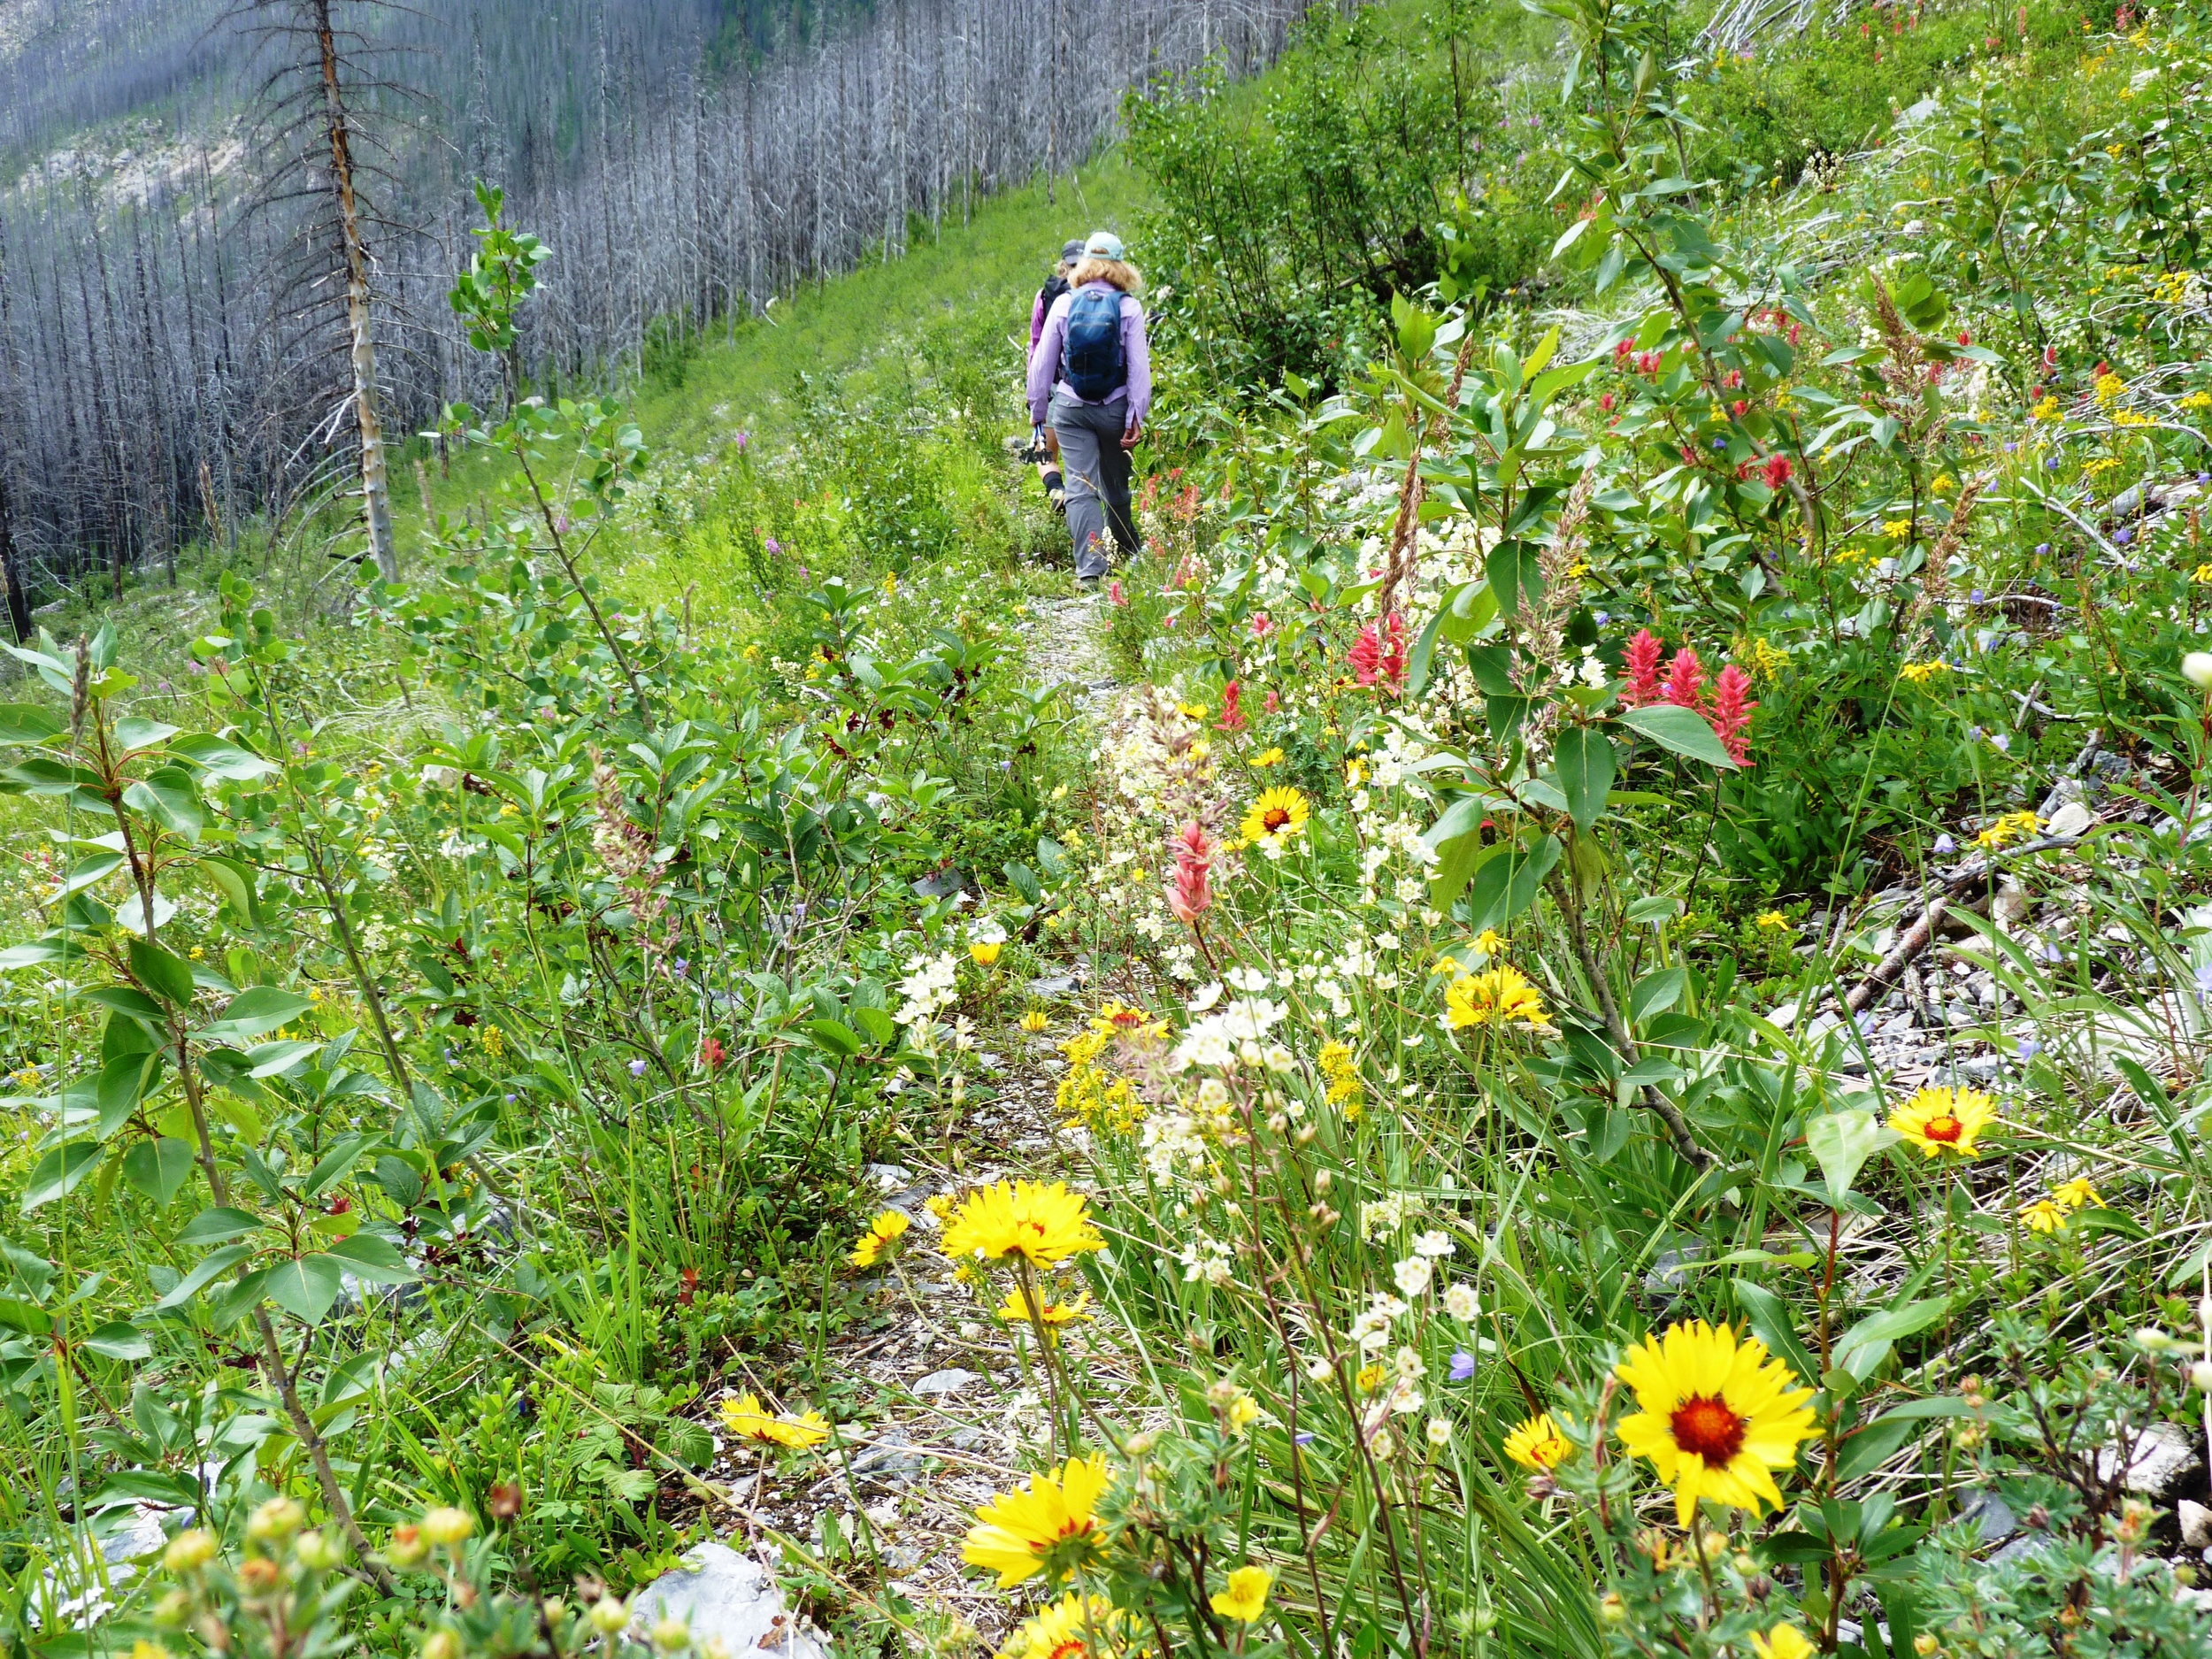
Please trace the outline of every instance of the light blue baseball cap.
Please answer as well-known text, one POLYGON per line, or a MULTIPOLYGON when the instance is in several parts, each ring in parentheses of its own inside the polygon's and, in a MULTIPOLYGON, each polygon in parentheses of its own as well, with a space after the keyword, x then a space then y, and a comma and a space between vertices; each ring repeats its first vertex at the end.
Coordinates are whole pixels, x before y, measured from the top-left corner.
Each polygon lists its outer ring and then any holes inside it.
POLYGON ((1099 230, 1093 233, 1084 246, 1083 252, 1086 257, 1120 262, 1125 258, 1125 248, 1121 239, 1110 231, 1099 230))

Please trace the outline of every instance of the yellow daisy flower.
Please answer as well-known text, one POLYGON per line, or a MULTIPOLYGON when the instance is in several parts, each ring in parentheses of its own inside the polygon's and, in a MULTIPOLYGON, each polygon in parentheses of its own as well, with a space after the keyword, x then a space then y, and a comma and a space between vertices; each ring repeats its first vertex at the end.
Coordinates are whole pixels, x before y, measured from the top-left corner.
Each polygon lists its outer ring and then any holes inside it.
MULTIPOLYGON (((1047 1326, 1058 1326, 1091 1317, 1089 1291, 1079 1292, 1074 1302, 1056 1302, 1041 1294, 1038 1317, 1047 1326)), ((1009 1290, 1004 1300, 995 1311, 998 1319, 1010 1324, 1027 1323, 1031 1317, 1031 1312, 1019 1286, 1009 1290)))
POLYGON ((1042 1010, 1033 1010, 1025 1013, 1020 1022, 1021 1029, 1028 1033, 1036 1033, 1044 1032, 1048 1027, 1048 1018, 1042 1010))
POLYGON ((1217 1615, 1247 1623, 1257 1621, 1264 1613, 1272 1583, 1272 1571, 1263 1566, 1245 1565, 1230 1571, 1225 1589, 1210 1596, 1209 1604, 1217 1615))
POLYGON ((1777 932, 1786 931, 1790 926, 1787 918, 1780 910, 1770 910, 1761 912, 1755 918, 1756 926, 1763 930, 1777 932))
POLYGON ((1094 1507, 1110 1481, 1109 1469, 1102 1454, 1087 1459, 1069 1459, 1060 1470, 1032 1476, 1025 1491, 1001 1494, 976 1510, 977 1523, 966 1534, 962 1555, 967 1563, 997 1572, 1001 1590, 1043 1572, 1056 1581, 1088 1559, 1094 1544, 1094 1507))
POLYGON ((1478 935, 1474 945, 1475 950, 1486 958, 1495 958, 1504 951, 1507 942, 1504 937, 1494 929, 1486 928, 1478 935))
POLYGON ((1448 1028, 1456 1030, 1473 1025, 1517 1024, 1538 1030, 1552 1028, 1535 987, 1513 966, 1502 964, 1485 972, 1461 976, 1448 987, 1446 1019, 1448 1028))
POLYGON ((1282 786, 1265 790, 1251 805, 1241 822, 1241 832, 1246 842, 1279 849, 1287 840, 1302 833, 1310 818, 1310 805, 1303 793, 1293 787, 1282 786))
POLYGON ((2092 1207, 2101 1207, 2104 1202, 2087 1178, 2077 1177, 2062 1183, 2052 1189, 2051 1199, 2067 1210, 2092 1207))
POLYGON ((2063 1206, 2047 1198, 2035 1201, 2023 1207, 2019 1213, 2023 1223, 2032 1231, 2046 1234, 2063 1232, 2067 1226, 2069 1212, 2063 1206))
POLYGON ((1793 1466, 1798 1445, 1817 1433, 1808 1402, 1814 1391, 1793 1386, 1796 1375, 1755 1339, 1739 1341, 1732 1327, 1699 1321, 1671 1325, 1662 1337, 1632 1347, 1616 1374, 1634 1391, 1640 1411, 1620 1423, 1617 1432, 1626 1450, 1652 1463, 1660 1479, 1674 1490, 1678 1525, 1688 1528, 1701 1497, 1754 1511, 1783 1504, 1771 1471, 1793 1466))
POLYGON ((1886 1126, 1916 1147, 1931 1160, 1947 1152, 1962 1160, 1976 1156, 1978 1137, 1997 1119, 1993 1098, 1981 1090, 1946 1087, 1923 1087, 1888 1117, 1886 1126))
POLYGON ((1556 1467, 1573 1453, 1573 1445, 1566 1440, 1548 1412, 1526 1419, 1508 1434, 1502 1448, 1506 1457, 1532 1470, 1548 1471, 1556 1467))
POLYGON ((734 1401, 726 1399, 720 1404, 720 1415, 725 1427, 740 1437, 783 1447, 803 1448, 817 1445, 829 1437, 830 1426, 818 1412, 777 1416, 764 1411, 756 1395, 749 1393, 734 1401))
POLYGON ((1023 1624, 999 1651, 998 1659, 1103 1659, 1116 1650, 1112 1636, 1119 1617, 1105 1598, 1069 1589, 1059 1601, 1046 1607, 1023 1624))
POLYGON ((872 1267, 885 1248, 906 1233, 911 1224, 910 1217, 897 1210, 885 1210, 872 1219, 866 1231, 862 1233, 849 1258, 849 1264, 856 1268, 872 1267))
POLYGON ((1286 758, 1285 752, 1280 747, 1271 747, 1252 758, 1249 764, 1256 768, 1270 768, 1282 764, 1286 758))
POLYGON ((1054 1267, 1076 1254, 1103 1249, 1105 1241, 1087 1218, 1087 1200, 1062 1182, 1001 1181, 971 1194, 948 1222, 941 1245, 944 1254, 956 1261, 970 1258, 996 1260, 1017 1254, 1038 1267, 1054 1267))
POLYGON ((1754 1632, 1750 1640, 1757 1659, 1809 1659, 1816 1651, 1813 1645, 1796 1625, 1780 1622, 1764 1635, 1754 1632))

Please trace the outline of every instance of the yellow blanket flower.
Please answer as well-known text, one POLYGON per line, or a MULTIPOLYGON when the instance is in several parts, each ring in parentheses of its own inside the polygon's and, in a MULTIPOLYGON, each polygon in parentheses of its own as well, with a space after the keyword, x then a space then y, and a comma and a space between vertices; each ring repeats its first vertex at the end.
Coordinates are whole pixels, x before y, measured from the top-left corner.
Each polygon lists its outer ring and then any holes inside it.
POLYGON ((996 1261, 1010 1255, 1020 1256, 1037 1267, 1054 1267, 1075 1254, 1102 1249, 1105 1241, 1087 1218, 1087 1200, 1062 1182, 1001 1181, 971 1194, 947 1224, 941 1248, 954 1261, 973 1258, 996 1261))
POLYGON ((1263 792, 1250 805, 1240 826, 1246 842, 1279 851, 1286 841, 1301 833, 1308 823, 1310 810, 1307 797, 1295 787, 1279 786, 1263 792))
POLYGON ((1573 1453, 1573 1444, 1565 1439, 1549 1413, 1541 1414, 1525 1421, 1509 1432, 1503 1442, 1502 1451, 1509 1459, 1532 1470, 1548 1471, 1556 1467, 1573 1453))
POLYGON ((1993 1101, 1985 1091, 1946 1087, 1923 1087, 1888 1117, 1886 1126, 1932 1159, 1947 1154, 1963 1160, 1976 1156, 1978 1136, 1997 1119, 1993 1101))
POLYGON ((1536 1029, 1549 1029, 1551 1024, 1535 987, 1512 965, 1502 964, 1481 973, 1461 976, 1447 988, 1446 1022, 1455 1031, 1472 1025, 1516 1024, 1536 1029))
POLYGON ((1025 1491, 1000 1494, 976 1510, 977 1522, 964 1540, 963 1557, 968 1563, 998 1573, 998 1588, 1005 1589, 1042 1572, 1056 1582, 1088 1558, 1094 1542, 1094 1505, 1110 1480, 1108 1466, 1102 1454, 1087 1459, 1069 1459, 1059 1471, 1032 1476, 1025 1491))
POLYGON ((1678 1524, 1688 1528, 1701 1497, 1755 1511, 1784 1502, 1771 1472, 1793 1466, 1798 1445, 1817 1433, 1809 1407, 1812 1389, 1793 1386, 1796 1375, 1755 1339, 1739 1341, 1732 1327, 1699 1321, 1671 1325, 1662 1337, 1632 1347, 1616 1374, 1634 1391, 1640 1411, 1620 1423, 1617 1432, 1626 1450, 1652 1463, 1660 1479, 1674 1490, 1678 1524))
POLYGON ((725 1427, 739 1437, 787 1448, 806 1448, 818 1444, 829 1438, 830 1425, 818 1411, 777 1416, 766 1412, 755 1394, 749 1393, 735 1401, 723 1400, 719 1411, 725 1427))

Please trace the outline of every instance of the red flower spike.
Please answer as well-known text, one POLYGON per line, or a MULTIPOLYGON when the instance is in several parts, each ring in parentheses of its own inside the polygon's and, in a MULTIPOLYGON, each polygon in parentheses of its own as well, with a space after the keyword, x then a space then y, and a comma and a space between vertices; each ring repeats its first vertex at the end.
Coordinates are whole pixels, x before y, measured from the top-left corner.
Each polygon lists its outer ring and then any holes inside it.
POLYGON ((1752 710, 1759 705, 1747 695, 1752 684, 1749 677, 1732 662, 1723 668, 1715 683, 1712 705, 1708 717, 1716 733, 1732 758, 1740 765, 1747 764, 1747 733, 1752 710))
POLYGON ((1686 644, 1670 661, 1666 680, 1662 694, 1664 701, 1676 706, 1702 711, 1703 670, 1694 648, 1686 644))
POLYGON ((1175 857, 1175 869, 1168 896, 1169 906, 1179 920, 1191 926, 1210 906, 1210 872, 1214 849, 1199 820, 1188 820, 1171 841, 1175 857))
POLYGON ((1222 731, 1233 733, 1243 731, 1248 725, 1248 721, 1242 713, 1240 706, 1241 692, 1240 683, 1233 678, 1225 686, 1219 725, 1222 731))
POLYGON ((1369 623, 1362 627, 1348 654, 1348 663, 1358 685, 1367 687, 1374 685, 1379 676, 1382 655, 1380 637, 1374 624, 1369 623))
POLYGON ((1779 491, 1792 475, 1792 464, 1786 457, 1777 454, 1768 457, 1763 469, 1763 479, 1770 489, 1779 491))
POLYGON ((1629 641, 1624 656, 1628 678, 1621 694, 1624 707, 1632 708, 1657 703, 1662 694, 1658 668, 1663 643, 1647 629, 1641 630, 1629 641))

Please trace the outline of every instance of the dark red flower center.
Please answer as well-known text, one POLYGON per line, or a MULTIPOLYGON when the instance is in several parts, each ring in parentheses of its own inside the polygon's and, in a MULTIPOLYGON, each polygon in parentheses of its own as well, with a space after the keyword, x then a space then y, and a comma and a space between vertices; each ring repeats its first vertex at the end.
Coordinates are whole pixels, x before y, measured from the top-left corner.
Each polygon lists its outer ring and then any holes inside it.
POLYGON ((1742 1448, 1747 1421, 1719 1398, 1701 1395, 1691 1397, 1675 1409, 1669 1421, 1673 1440, 1683 1451, 1701 1456, 1709 1467, 1727 1464, 1742 1448))
POLYGON ((1280 807, 1271 807, 1263 815, 1262 821, 1266 832, 1271 834, 1277 833, 1290 821, 1292 816, 1287 810, 1280 807))
POLYGON ((1955 1143, 1962 1138, 1964 1126, 1957 1117, 1947 1113, 1929 1118, 1923 1126, 1922 1133, 1928 1140, 1947 1143, 1955 1143))

